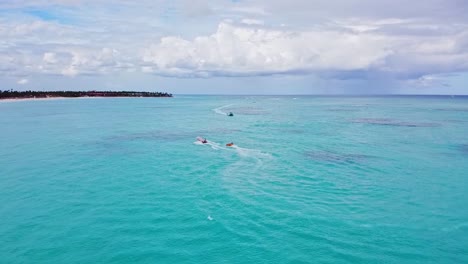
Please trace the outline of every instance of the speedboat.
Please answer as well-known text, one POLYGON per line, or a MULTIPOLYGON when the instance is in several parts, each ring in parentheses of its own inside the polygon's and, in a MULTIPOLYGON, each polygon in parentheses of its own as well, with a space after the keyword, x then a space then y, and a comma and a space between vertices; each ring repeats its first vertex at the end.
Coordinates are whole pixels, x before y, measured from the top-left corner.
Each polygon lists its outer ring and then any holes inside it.
POLYGON ((227 143, 226 146, 230 147, 234 146, 234 144, 232 141, 231 143, 227 143))
POLYGON ((232 112, 229 112, 228 116, 234 116, 232 112))
POLYGON ((200 137, 197 137, 197 141, 198 141, 204 144, 209 142, 204 138, 200 137))

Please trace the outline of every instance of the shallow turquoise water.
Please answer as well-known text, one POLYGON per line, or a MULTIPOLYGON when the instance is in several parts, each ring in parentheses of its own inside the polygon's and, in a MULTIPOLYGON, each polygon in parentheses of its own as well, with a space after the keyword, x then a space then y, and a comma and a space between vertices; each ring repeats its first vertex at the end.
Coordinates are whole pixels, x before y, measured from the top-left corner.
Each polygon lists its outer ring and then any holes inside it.
POLYGON ((174 98, 127 98, 81 99, 0 103, 0 263, 468 263, 468 99, 444 97, 368 97, 178 96, 174 98), (195 144, 196 136, 206 137, 211 143, 205 145, 195 144), (233 141, 236 148, 226 148, 224 144, 233 141), (235 117, 222 115, 231 110, 235 117))

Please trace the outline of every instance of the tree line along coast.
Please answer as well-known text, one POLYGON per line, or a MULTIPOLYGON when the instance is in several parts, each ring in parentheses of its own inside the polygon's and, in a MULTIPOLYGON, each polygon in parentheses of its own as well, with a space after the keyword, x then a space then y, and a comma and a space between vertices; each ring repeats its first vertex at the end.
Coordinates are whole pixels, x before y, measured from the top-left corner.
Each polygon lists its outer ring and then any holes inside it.
POLYGON ((67 97, 71 98, 76 97, 172 97, 172 94, 163 92, 149 92, 127 91, 28 91, 0 90, 0 99, 19 99, 42 98, 67 97))

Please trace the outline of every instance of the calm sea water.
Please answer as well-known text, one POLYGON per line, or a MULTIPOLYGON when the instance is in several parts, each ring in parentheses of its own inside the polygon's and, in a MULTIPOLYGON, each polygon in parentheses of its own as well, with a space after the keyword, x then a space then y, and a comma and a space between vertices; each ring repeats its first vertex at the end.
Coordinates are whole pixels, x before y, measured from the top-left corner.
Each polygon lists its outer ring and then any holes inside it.
POLYGON ((468 99, 455 97, 370 97, 178 96, 174 98, 134 98, 76 99, 0 103, 0 263, 468 263, 468 99), (196 144, 196 136, 207 137, 209 144, 196 144), (231 141, 237 144, 232 149, 224 145, 231 141), (234 117, 225 116, 233 111, 234 117))

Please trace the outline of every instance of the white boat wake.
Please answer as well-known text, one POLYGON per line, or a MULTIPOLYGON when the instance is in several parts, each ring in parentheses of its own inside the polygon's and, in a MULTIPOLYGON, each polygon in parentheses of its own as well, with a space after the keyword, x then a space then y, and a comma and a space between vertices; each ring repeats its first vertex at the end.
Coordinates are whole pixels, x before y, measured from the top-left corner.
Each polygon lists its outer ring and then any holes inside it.
POLYGON ((218 150, 227 150, 229 149, 225 147, 218 143, 211 141, 207 140, 207 143, 202 143, 202 142, 198 140, 194 142, 194 144, 199 145, 209 146, 213 149, 218 150))
POLYGON ((272 158, 271 154, 263 152, 263 151, 255 149, 243 148, 236 145, 234 145, 230 147, 225 146, 222 144, 215 142, 207 140, 207 143, 202 143, 202 142, 198 140, 194 142, 194 144, 199 145, 204 145, 209 146, 213 149, 217 150, 236 151, 239 156, 241 157, 258 159, 263 158, 272 158))
POLYGON ((221 115, 227 115, 227 113, 221 110, 223 109, 231 106, 234 104, 228 104, 230 105, 226 105, 213 109, 214 112, 221 115))

